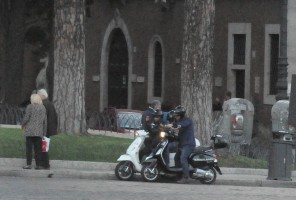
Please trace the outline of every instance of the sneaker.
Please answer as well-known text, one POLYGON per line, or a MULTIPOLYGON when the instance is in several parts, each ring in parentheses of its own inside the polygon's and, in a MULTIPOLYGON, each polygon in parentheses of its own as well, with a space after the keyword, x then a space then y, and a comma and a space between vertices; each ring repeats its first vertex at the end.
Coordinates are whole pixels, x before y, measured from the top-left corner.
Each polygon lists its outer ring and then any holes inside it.
POLYGON ((177 183, 182 184, 188 184, 189 183, 189 179, 187 178, 183 178, 185 177, 181 178, 181 179, 177 181, 177 183))
POLYGON ((31 165, 27 165, 22 167, 24 169, 32 169, 32 166, 31 165))

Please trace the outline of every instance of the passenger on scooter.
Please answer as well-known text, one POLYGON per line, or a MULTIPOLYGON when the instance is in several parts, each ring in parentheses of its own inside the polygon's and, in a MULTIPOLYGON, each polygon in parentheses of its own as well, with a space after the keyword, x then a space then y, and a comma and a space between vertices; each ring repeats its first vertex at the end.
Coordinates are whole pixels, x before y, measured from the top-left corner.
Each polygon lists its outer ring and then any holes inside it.
POLYGON ((148 131, 148 127, 153 121, 153 113, 157 112, 155 111, 157 110, 161 110, 161 102, 158 100, 153 100, 151 103, 151 104, 147 110, 145 111, 144 112, 141 119, 142 127, 145 131, 148 131))
POLYGON ((162 118, 163 114, 161 110, 156 110, 152 115, 153 120, 151 124, 149 124, 148 123, 147 130, 149 133, 149 137, 145 139, 144 143, 145 145, 145 147, 144 148, 140 150, 139 155, 140 161, 141 161, 144 155, 148 155, 152 152, 153 148, 155 148, 160 141, 161 140, 159 134, 163 129, 162 118))
MULTIPOLYGON (((176 141, 169 141, 168 147, 166 148, 165 153, 165 160, 168 167, 170 166, 169 158, 169 154, 172 152, 176 152, 176 150, 178 147, 178 141, 174 140, 176 141)), ((167 124, 164 126, 168 128, 177 127, 176 125, 176 121, 174 115, 174 110, 172 110, 168 112, 167 118, 168 124, 172 124, 171 125, 167 125, 167 124)))
POLYGON ((177 152, 175 156, 175 162, 177 167, 181 166, 183 171, 183 175, 182 179, 179 180, 178 183, 188 183, 189 173, 189 165, 188 161, 189 155, 193 152, 196 145, 194 134, 194 129, 193 124, 191 119, 185 116, 186 110, 183 106, 177 106, 174 110, 175 117, 177 126, 176 130, 178 133, 179 143, 179 147, 177 152))

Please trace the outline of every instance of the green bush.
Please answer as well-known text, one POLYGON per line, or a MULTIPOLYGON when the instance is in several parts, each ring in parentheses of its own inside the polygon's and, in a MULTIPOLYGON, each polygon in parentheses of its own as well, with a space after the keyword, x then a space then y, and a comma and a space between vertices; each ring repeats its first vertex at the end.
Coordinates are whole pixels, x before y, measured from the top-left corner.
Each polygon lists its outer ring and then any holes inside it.
POLYGON ((219 160, 219 165, 223 167, 227 167, 244 168, 252 168, 263 169, 267 169, 268 165, 267 161, 263 160, 254 159, 243 156, 235 156, 229 155, 225 157, 221 157, 219 160))

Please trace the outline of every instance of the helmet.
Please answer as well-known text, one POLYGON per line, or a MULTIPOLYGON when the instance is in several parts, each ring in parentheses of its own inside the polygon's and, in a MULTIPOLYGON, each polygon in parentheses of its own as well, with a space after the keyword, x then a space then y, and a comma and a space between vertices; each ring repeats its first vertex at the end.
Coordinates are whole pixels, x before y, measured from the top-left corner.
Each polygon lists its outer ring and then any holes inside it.
POLYGON ((170 110, 172 111, 169 111, 167 115, 167 119, 170 123, 174 121, 174 110, 170 110))
POLYGON ((174 110, 174 114, 176 115, 180 115, 182 117, 185 115, 186 111, 186 109, 182 106, 181 105, 177 106, 174 110))
POLYGON ((152 114, 155 118, 155 116, 163 117, 163 113, 162 110, 157 110, 152 114))

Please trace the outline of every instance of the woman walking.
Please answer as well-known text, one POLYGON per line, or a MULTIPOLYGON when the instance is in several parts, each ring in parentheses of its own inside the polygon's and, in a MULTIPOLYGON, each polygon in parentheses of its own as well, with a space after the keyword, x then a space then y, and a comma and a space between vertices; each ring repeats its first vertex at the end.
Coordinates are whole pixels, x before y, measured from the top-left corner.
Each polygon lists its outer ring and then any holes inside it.
POLYGON ((32 167, 32 147, 34 147, 34 150, 36 166, 35 169, 42 169, 41 164, 42 142, 42 138, 45 134, 46 136, 47 124, 47 119, 46 110, 42 103, 42 101, 39 95, 37 94, 32 94, 30 99, 32 103, 27 106, 25 116, 22 123, 22 129, 24 130, 24 134, 26 138, 26 159, 27 165, 22 168, 25 169, 31 169, 32 167))

